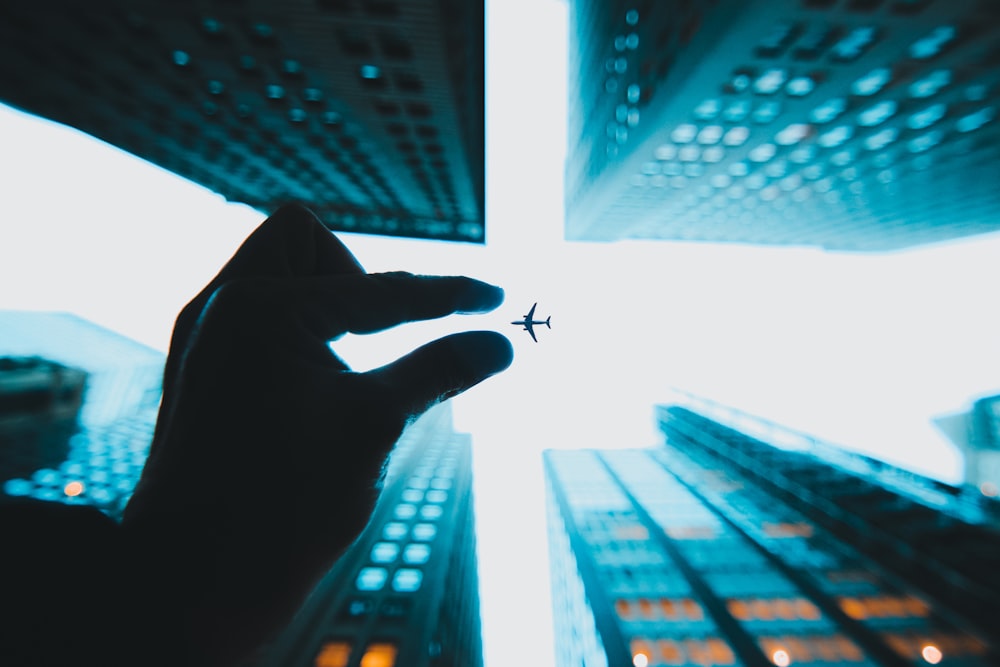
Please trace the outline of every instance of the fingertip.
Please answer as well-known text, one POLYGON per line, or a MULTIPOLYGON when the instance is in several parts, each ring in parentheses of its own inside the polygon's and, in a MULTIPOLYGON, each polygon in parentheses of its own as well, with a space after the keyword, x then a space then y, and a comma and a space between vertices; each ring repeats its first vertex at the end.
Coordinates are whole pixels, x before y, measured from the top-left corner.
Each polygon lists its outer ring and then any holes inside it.
POLYGON ((460 297, 457 312, 464 313, 478 313, 492 311, 501 305, 505 298, 505 292, 501 287, 473 279, 469 279, 469 284, 460 297))
POLYGON ((460 334, 455 334, 452 338, 453 345, 463 359, 467 367, 476 369, 477 373, 485 378, 503 371, 509 367, 513 360, 513 346, 508 338, 504 335, 494 331, 473 331, 460 334))

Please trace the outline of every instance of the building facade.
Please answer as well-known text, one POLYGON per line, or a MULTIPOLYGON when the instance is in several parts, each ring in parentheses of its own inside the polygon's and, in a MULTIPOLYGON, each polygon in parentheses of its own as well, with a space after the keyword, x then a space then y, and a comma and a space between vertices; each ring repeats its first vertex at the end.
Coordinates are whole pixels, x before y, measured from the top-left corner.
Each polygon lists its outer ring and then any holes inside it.
POLYGON ((1000 5, 978 0, 665 0, 573 0, 570 4, 569 116, 566 173, 566 238, 597 241, 636 238, 811 246, 840 251, 885 251, 999 230, 1000 194, 990 186, 1000 174, 996 121, 1000 78, 1000 51, 995 47, 1000 5))
POLYGON ((709 411, 702 405, 658 407, 658 418, 667 446, 652 449, 552 451, 545 452, 557 663, 562 666, 746 665, 750 666, 829 665, 994 665, 1000 658, 1000 641, 994 621, 1000 611, 1000 582, 994 565, 1000 552, 1000 527, 984 505, 996 501, 919 477, 729 411, 709 411))
POLYGON ((483 663, 472 489, 470 436, 453 431, 450 403, 436 406, 408 428, 392 453, 380 499, 367 529, 312 594, 300 613, 257 663, 261 667, 474 667, 483 663))
POLYGON ((0 101, 81 130, 218 193, 269 213, 290 200, 306 204, 333 230, 484 243, 484 3, 445 0, 299 0, 277 3, 261 0, 164 3, 153 0, 121 0, 84 4, 62 0, 40 3, 7 1, 0 13, 0 101))
POLYGON ((1000 497, 1000 394, 977 399, 968 411, 935 418, 934 423, 962 453, 964 460, 964 479, 966 484, 976 487, 982 494, 991 497, 1000 497))

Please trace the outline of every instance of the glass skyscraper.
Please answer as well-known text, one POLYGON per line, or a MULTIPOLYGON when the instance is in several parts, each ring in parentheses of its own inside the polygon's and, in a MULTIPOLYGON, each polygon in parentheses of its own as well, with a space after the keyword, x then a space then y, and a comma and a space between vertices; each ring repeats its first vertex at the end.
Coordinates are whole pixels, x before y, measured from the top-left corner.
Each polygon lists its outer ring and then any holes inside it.
POLYGON ((118 0, 84 4, 68 1, 40 4, 18 0, 5 3, 0 18, 0 101, 76 128, 225 196, 269 213, 291 200, 307 205, 333 230, 480 243, 485 241, 484 3, 446 0, 298 0, 282 2, 234 2, 164 3, 153 0, 118 0))
POLYGON ((999 230, 1000 196, 992 185, 1000 176, 996 120, 1000 77, 1000 54, 996 38, 1000 4, 974 0, 571 0, 568 141, 566 176, 566 238, 599 241, 638 238, 807 246, 843 251, 885 251, 999 230))
POLYGON ((261 667, 475 667, 483 662, 473 509, 470 436, 453 431, 450 403, 436 406, 408 428, 392 452, 379 502, 369 526, 313 593, 298 615, 257 664, 261 667))
POLYGON ((705 402, 657 408, 666 446, 648 449, 556 451, 545 452, 558 666, 750 665, 994 665, 1000 656, 995 620, 1000 612, 1000 583, 994 566, 1000 550, 1000 530, 989 498, 971 488, 950 487, 705 402))

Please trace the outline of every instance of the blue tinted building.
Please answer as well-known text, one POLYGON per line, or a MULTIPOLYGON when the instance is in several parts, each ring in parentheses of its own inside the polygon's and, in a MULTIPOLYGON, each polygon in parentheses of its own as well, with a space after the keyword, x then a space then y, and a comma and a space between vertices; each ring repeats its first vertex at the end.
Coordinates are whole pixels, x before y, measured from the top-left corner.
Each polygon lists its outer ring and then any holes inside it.
POLYGON ((1000 551, 1000 529, 985 505, 996 502, 974 491, 940 484, 705 402, 657 408, 666 446, 652 449, 556 451, 545 452, 558 666, 693 665, 993 665, 1000 655, 995 620, 1000 612, 1000 583, 994 566, 1000 551))
POLYGON ((319 585, 298 615, 257 664, 261 667, 475 667, 483 663, 472 489, 470 436, 454 432, 449 402, 432 409, 407 429, 392 453, 380 499, 367 529, 319 585))
POLYGON ((663 239, 819 247, 838 251, 886 251, 998 230, 1000 208, 997 124, 1000 66, 995 27, 1000 14, 997 3, 961 0, 571 0, 570 9, 569 120, 566 171, 566 238, 576 240, 663 239))

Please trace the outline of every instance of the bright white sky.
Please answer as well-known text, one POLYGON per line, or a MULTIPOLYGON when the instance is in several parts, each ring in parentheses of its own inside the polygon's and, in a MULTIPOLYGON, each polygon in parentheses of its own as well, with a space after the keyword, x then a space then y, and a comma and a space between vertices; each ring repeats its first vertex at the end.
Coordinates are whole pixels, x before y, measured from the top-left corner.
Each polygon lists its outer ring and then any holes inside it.
MULTIPOLYGON (((930 425, 929 418, 968 407, 971 399, 1000 390, 1000 311, 995 307, 1000 274, 1000 235, 878 256, 837 255, 813 251, 667 242, 588 244, 563 242, 562 172, 565 149, 566 5, 558 0, 509 0, 488 3, 487 246, 342 235, 368 270, 471 275, 505 287, 508 302, 496 313, 411 326, 376 336, 348 338, 336 350, 358 369, 375 367, 438 335, 468 328, 494 328, 510 334, 517 352, 513 368, 456 400, 457 429, 473 434, 476 463, 476 503, 487 666, 553 662, 540 452, 544 448, 648 446, 658 442, 651 406, 669 399, 669 386, 682 388, 948 481, 959 480, 962 466, 953 447, 930 425), (553 330, 541 329, 538 344, 507 323, 524 315, 535 300, 541 317, 552 315, 553 330)), ((0 229, 0 308, 70 311, 164 351, 175 314, 214 274, 263 216, 77 133, 0 106, 0 175, 5 213, 0 229)))

